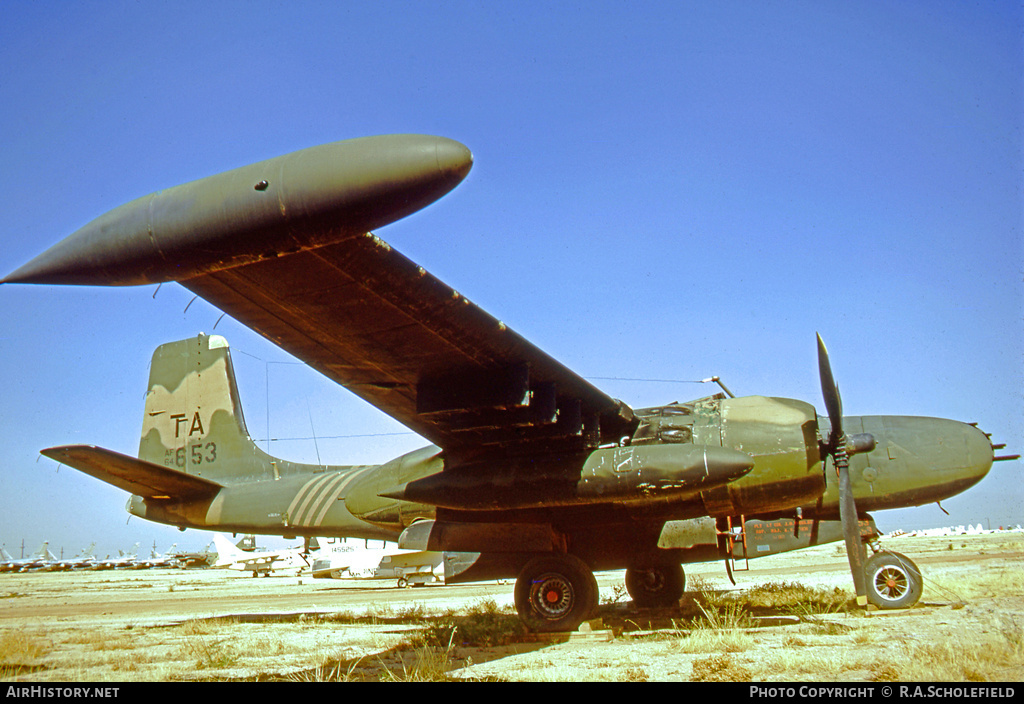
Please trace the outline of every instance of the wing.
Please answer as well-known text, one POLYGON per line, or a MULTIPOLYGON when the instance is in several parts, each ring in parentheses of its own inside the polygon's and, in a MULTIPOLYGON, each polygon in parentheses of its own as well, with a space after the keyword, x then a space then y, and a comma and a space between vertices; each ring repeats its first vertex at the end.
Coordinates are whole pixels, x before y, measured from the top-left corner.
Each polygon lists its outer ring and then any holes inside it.
POLYGON ((630 409, 594 387, 383 242, 371 233, 326 246, 221 270, 184 280, 182 284, 257 332, 455 456, 468 457, 496 449, 517 454, 587 449, 631 435, 637 424, 630 409))
POLYGON ((218 483, 153 463, 94 446, 73 445, 50 448, 40 451, 44 455, 131 493, 147 499, 196 499, 213 496, 223 487, 218 483))
POLYGON ((470 151, 453 140, 421 135, 388 135, 323 145, 195 181, 127 203, 94 220, 3 279, 0 283, 132 285, 175 280, 443 448, 449 463, 496 451, 504 456, 583 450, 630 435, 637 424, 631 410, 586 382, 369 233, 440 198, 464 178, 473 164, 470 151))

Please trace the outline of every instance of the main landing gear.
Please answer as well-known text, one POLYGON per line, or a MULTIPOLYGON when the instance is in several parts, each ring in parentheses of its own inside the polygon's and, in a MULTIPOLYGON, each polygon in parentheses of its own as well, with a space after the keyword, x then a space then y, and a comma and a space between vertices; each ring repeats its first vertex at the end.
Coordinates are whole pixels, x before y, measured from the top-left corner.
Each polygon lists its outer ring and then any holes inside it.
POLYGON ((637 606, 643 608, 663 608, 677 605, 685 590, 685 574, 681 565, 663 560, 641 561, 625 571, 625 585, 628 593, 637 606))
MULTIPOLYGON (((530 630, 536 632, 559 632, 575 630, 596 611, 598 604, 598 587, 593 572, 585 562, 573 555, 552 553, 535 557, 528 562, 519 574, 514 591, 517 614, 530 630)), ((649 608, 671 606, 678 603, 684 592, 685 576, 681 566, 670 561, 653 558, 639 561, 626 571, 625 579, 627 591, 638 606, 649 608)))
MULTIPOLYGON (((598 587, 593 572, 585 562, 570 554, 553 553, 540 555, 530 560, 519 574, 514 591, 516 609, 521 619, 532 632, 554 632, 573 631, 594 614, 598 605, 598 587)), ((904 555, 890 551, 879 551, 866 561, 864 569, 868 602, 880 609, 910 608, 921 598, 924 581, 916 564, 904 555)), ((627 591, 637 606, 644 608, 670 607, 678 603, 685 590, 685 573, 679 564, 654 558, 639 561, 626 571, 625 580, 627 591)))
POLYGON ((585 562, 570 554, 546 554, 531 559, 520 572, 514 591, 515 604, 519 616, 530 630, 536 632, 574 631, 595 612, 598 604, 598 586, 592 570, 585 562))

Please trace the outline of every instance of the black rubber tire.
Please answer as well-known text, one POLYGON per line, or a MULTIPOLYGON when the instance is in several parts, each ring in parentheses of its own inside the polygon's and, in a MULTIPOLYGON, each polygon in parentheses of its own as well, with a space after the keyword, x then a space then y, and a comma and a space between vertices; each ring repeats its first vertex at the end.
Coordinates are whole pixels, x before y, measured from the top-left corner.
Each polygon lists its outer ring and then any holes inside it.
POLYGON ((625 575, 625 586, 634 603, 640 608, 661 608, 677 605, 685 590, 685 574, 681 565, 662 561, 637 566, 627 569, 625 575))
POLYGON ((565 554, 539 555, 530 560, 518 575, 514 591, 516 609, 520 618, 529 630, 536 632, 555 632, 574 631, 597 610, 598 592, 596 580, 590 567, 576 556, 565 554))
POLYGON ((918 602, 923 592, 923 579, 917 565, 904 555, 894 552, 878 552, 865 562, 865 580, 868 601, 881 609, 910 608, 918 602))

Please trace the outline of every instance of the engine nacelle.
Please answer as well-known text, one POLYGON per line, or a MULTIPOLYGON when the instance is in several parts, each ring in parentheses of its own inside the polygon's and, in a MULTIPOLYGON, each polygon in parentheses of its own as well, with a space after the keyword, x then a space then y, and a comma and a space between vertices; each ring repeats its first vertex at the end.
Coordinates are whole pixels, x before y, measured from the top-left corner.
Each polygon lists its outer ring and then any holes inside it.
POLYGON ((689 403, 637 411, 642 423, 633 439, 633 444, 688 443, 705 446, 716 445, 746 454, 755 460, 752 470, 740 478, 700 493, 703 505, 710 517, 762 514, 783 511, 812 502, 824 493, 826 485, 822 472, 817 415, 813 406, 800 400, 758 396, 731 398, 716 396, 689 403))

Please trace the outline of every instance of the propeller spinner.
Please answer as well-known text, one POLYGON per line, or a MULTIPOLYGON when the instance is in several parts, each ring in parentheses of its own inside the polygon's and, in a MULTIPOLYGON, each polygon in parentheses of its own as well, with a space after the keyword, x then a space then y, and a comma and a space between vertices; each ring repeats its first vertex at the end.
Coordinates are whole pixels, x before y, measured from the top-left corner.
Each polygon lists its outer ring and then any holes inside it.
POLYGON ((842 403, 838 386, 835 382, 824 342, 819 333, 817 337, 819 370, 824 400, 831 427, 828 439, 822 442, 822 453, 831 457, 838 475, 840 502, 840 516, 858 605, 867 608, 866 582, 864 569, 866 553, 861 537, 857 512, 849 472, 849 455, 873 450, 876 444, 875 438, 869 434, 858 434, 848 438, 843 430, 842 403))

